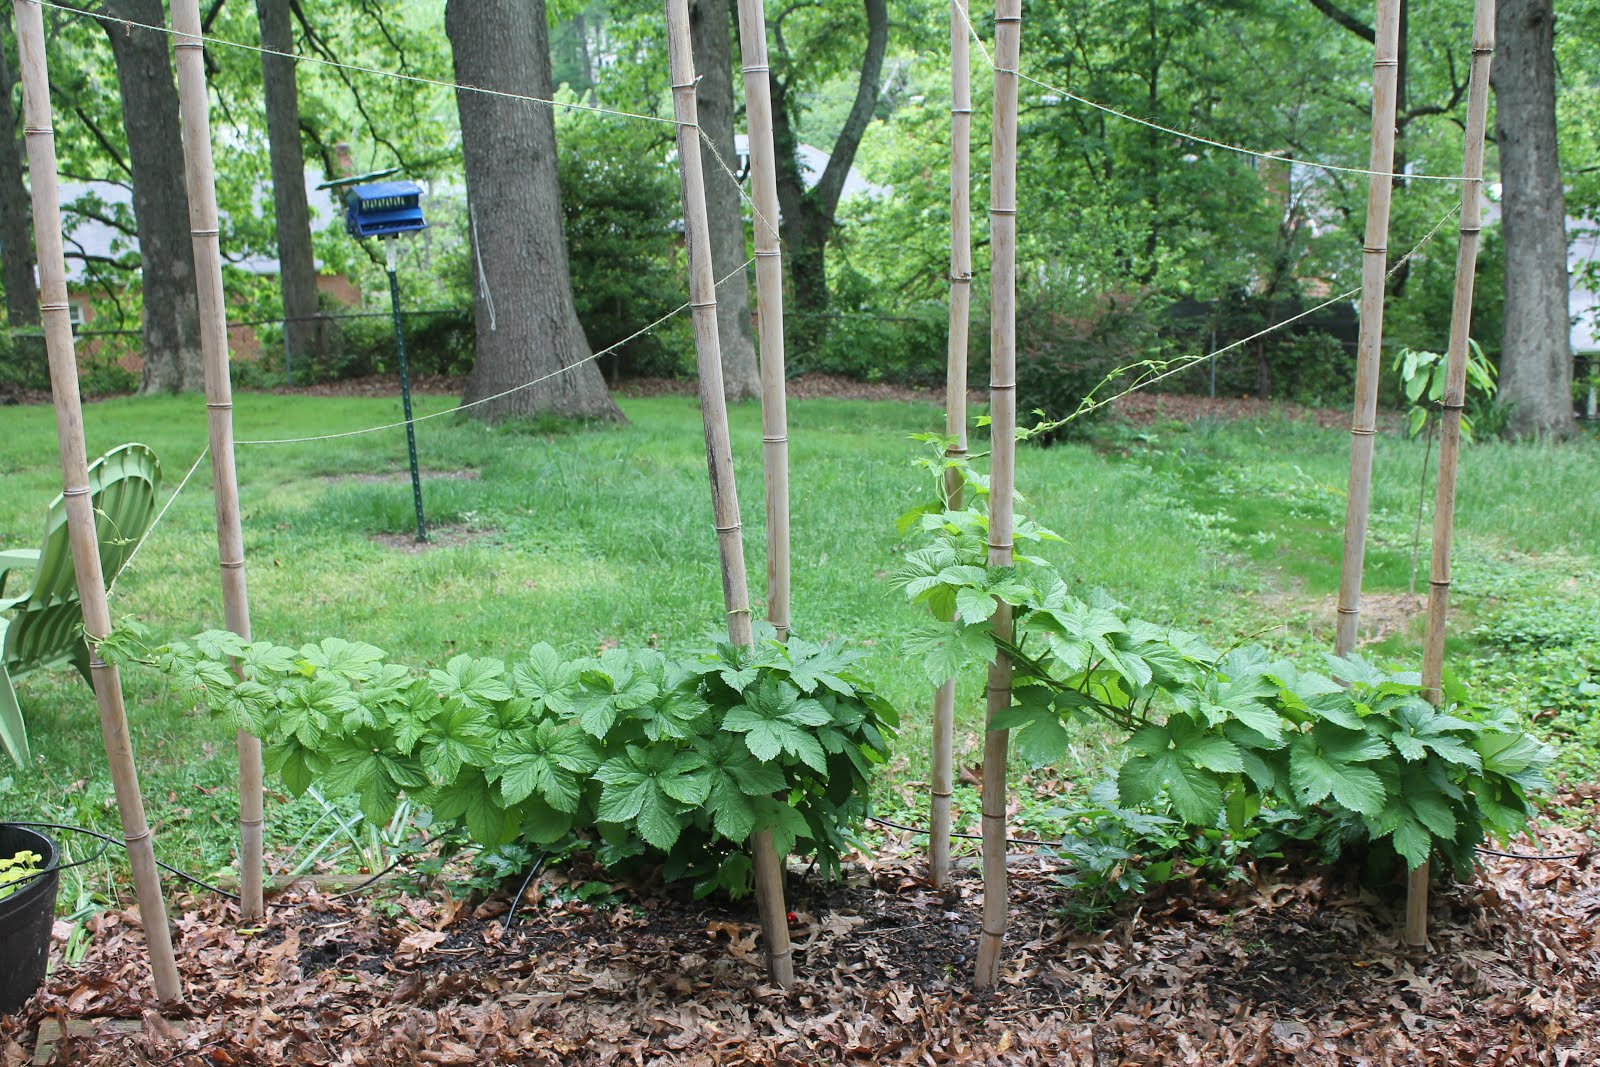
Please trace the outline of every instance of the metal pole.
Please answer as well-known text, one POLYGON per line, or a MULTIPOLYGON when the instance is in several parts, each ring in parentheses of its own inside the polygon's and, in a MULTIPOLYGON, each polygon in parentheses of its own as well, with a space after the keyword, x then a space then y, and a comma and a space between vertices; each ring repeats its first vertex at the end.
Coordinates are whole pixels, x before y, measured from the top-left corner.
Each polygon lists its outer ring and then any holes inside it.
POLYGON ((394 328, 406 429, 407 445, 416 520, 416 540, 423 543, 427 540, 414 429, 407 359, 405 347, 396 270, 396 238, 391 236, 384 238, 394 328))

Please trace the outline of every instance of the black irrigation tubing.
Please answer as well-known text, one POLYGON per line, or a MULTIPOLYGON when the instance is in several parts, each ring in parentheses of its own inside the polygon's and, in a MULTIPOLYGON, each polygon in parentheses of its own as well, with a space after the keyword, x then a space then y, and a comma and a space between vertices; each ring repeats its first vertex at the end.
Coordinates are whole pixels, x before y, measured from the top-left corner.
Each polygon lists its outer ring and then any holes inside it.
POLYGON ((509 932, 524 895, 545 866, 548 857, 548 853, 541 853, 530 870, 512 901, 504 922, 504 929, 509 932))
MULTIPOLYGON (((867 821, 919 835, 930 835, 932 831, 928 828, 908 825, 877 817, 867 816, 867 821)), ((1040 840, 1006 837, 1007 844, 1054 848, 1059 846, 1060 842, 1053 842, 1040 840)), ((950 837, 969 840, 982 840, 982 835, 978 834, 952 832, 950 837)))
MULTIPOLYGON (((1478 853, 1501 858, 1525 861, 1574 861, 1588 858, 1595 850, 1589 849, 1574 853, 1544 854, 1510 852, 1484 846, 1474 846, 1478 853)), ((928 828, 902 824, 878 817, 866 816, 867 821, 920 835, 930 835, 932 831, 928 828)), ((1058 847, 1060 843, 1007 837, 1007 842, 1011 844, 1044 847, 1058 847)), ((952 838, 982 840, 982 836, 978 834, 952 832, 952 838)))
MULTIPOLYGON (((124 841, 91 829, 72 825, 41 822, 8 821, 7 824, 31 828, 51 829, 90 836, 106 843, 93 856, 51 869, 68 869, 98 860, 112 845, 127 848, 124 841)), ((228 892, 178 868, 156 859, 157 866, 188 883, 231 901, 239 902, 239 895, 228 892)), ((405 863, 410 862, 414 854, 407 854, 399 857, 387 867, 363 881, 352 889, 330 896, 329 900, 339 900, 358 895, 405 863)), ((448 834, 440 834, 425 842, 420 849, 424 849, 443 839, 448 834)), ((270 907, 288 907, 289 905, 273 902, 270 907)), ((37 874, 48 873, 48 869, 37 874)))

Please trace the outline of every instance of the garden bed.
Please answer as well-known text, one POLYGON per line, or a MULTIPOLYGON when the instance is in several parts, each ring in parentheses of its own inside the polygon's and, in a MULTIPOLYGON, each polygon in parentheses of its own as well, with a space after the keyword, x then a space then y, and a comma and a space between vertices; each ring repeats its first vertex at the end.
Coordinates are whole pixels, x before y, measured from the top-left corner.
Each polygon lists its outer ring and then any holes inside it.
MULTIPOLYGON (((23 1015, 0 1022, 0 1063, 213 1065, 742 1063, 1341 1064, 1592 1064, 1600 1054, 1600 866, 1592 854, 1573 862, 1488 861, 1478 881, 1436 893, 1431 953, 1398 949, 1396 912, 1334 871, 1306 866, 1253 869, 1246 880, 1222 889, 1190 882, 1148 898, 1100 933, 1079 933, 1058 916, 1063 898, 1044 859, 1021 858, 1013 870, 1013 930, 1000 989, 982 997, 968 991, 979 882, 966 870, 948 895, 925 884, 914 859, 867 858, 851 884, 794 894, 797 986, 787 995, 766 984, 754 910, 661 898, 598 908, 565 891, 590 874, 550 872, 506 932, 503 899, 469 910, 440 893, 398 898, 387 908, 323 896, 307 884, 285 897, 258 931, 239 930, 216 900, 191 901, 178 917, 176 942, 190 1003, 183 1014, 155 1015, 136 918, 116 911, 100 916, 87 958, 56 973, 23 1015), (46 1058, 34 1061, 36 1033, 68 1031, 46 1058)), ((1537 846, 1549 852, 1585 851, 1582 833, 1551 830, 1537 846)), ((1592 812, 1593 796, 1566 795, 1565 804, 1592 812)))

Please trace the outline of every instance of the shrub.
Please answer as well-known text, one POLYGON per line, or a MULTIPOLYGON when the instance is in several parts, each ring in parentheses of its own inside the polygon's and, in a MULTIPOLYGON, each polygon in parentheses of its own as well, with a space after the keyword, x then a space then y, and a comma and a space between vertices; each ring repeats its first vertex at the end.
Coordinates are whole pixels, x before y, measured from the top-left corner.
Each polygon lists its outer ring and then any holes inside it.
POLYGON ((885 760, 894 709, 863 685, 851 669, 859 654, 794 638, 785 645, 767 633, 752 648, 721 644, 685 659, 620 648, 570 662, 542 643, 515 664, 458 654, 444 668, 426 672, 387 662, 383 650, 334 638, 295 649, 212 631, 153 650, 143 650, 138 627, 123 627, 110 643, 110 653, 146 661, 200 693, 208 707, 263 738, 268 767, 297 795, 314 784, 327 796, 354 795, 369 821, 387 823, 404 793, 431 809, 436 821, 460 828, 488 849, 518 841, 547 847, 577 834, 605 865, 661 864, 667 880, 692 879, 699 894, 721 888, 737 895, 749 888, 750 864, 741 847, 755 831, 770 831, 780 853, 812 853, 830 873, 865 815, 871 768, 885 760))

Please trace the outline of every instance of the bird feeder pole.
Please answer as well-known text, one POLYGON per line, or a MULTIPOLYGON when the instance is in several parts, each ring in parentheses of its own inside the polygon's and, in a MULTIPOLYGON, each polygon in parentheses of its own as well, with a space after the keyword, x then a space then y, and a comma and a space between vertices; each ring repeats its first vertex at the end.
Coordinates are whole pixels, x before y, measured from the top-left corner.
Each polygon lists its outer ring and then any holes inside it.
POLYGON ((396 236, 390 235, 383 238, 385 248, 391 307, 406 433, 409 468, 412 488, 416 527, 416 541, 420 543, 427 540, 415 435, 408 366, 401 311, 396 266, 396 236))
POLYGON ((112 629, 87 474, 87 457, 65 270, 57 172, 42 10, 34 0, 13 0, 24 109, 24 132, 28 156, 43 324, 55 412, 68 529, 102 735, 135 888, 157 998, 166 1005, 183 999, 165 906, 154 856, 152 833, 146 819, 126 717, 119 670, 100 659, 98 644, 112 629))
MULTIPOLYGON (((219 554, 219 567, 226 626, 246 642, 251 636, 242 526, 235 461, 228 343, 209 111, 198 0, 173 0, 172 13, 185 162, 185 176, 194 258, 219 554)), ((250 922, 264 915, 263 856, 264 816, 263 759, 260 739, 242 729, 235 734, 239 768, 240 840, 240 918, 250 922)))
POLYGON ((416 525, 416 542, 421 543, 427 540, 415 436, 408 367, 396 267, 396 242, 399 234, 419 231, 427 227, 420 205, 421 187, 414 182, 404 181, 354 184, 379 175, 366 176, 325 182, 319 188, 351 186, 345 194, 345 219, 347 232, 358 239, 377 236, 384 245, 399 375, 416 525))

